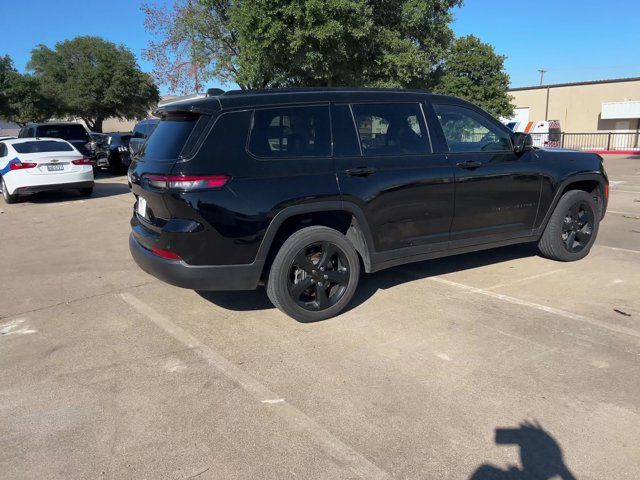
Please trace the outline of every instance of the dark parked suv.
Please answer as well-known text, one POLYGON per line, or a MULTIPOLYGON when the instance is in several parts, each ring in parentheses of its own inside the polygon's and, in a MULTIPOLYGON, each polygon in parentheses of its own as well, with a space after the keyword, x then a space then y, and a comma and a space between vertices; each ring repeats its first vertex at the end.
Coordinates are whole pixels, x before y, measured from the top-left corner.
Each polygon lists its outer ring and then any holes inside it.
POLYGON ((524 242, 536 242, 543 256, 562 261, 574 261, 588 255, 607 205, 608 181, 600 156, 576 151, 535 149, 529 135, 513 133, 484 111, 464 100, 417 91, 357 89, 305 89, 232 92, 168 105, 157 110, 161 121, 130 167, 128 176, 137 200, 131 222, 130 250, 137 264, 146 271, 171 284, 199 290, 249 290, 265 283, 270 300, 279 308, 300 321, 312 321, 335 316, 345 307, 356 289, 361 269, 369 273, 405 263, 524 242))
POLYGON ((67 122, 45 122, 43 123, 27 123, 20 131, 19 138, 35 138, 39 137, 46 138, 58 138, 66 140, 70 143, 83 155, 93 160, 95 152, 90 135, 82 124, 67 122))
POLYGON ((129 148, 131 156, 136 155, 149 136, 152 134, 159 121, 158 119, 146 119, 140 121, 135 125, 131 136, 129 140, 129 148))

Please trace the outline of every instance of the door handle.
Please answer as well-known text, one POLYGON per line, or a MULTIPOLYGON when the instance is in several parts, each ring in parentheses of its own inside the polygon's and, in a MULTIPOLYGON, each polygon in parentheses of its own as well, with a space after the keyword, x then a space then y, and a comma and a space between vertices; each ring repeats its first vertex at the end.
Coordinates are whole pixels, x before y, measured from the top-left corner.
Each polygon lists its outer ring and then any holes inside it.
POLYGON ((352 176, 356 176, 365 177, 370 175, 376 173, 377 169, 372 167, 355 167, 357 168, 347 169, 346 171, 347 175, 352 176))
POLYGON ((456 165, 461 168, 468 169, 474 169, 478 168, 482 166, 482 162, 474 161, 467 160, 467 161, 457 163, 456 165))

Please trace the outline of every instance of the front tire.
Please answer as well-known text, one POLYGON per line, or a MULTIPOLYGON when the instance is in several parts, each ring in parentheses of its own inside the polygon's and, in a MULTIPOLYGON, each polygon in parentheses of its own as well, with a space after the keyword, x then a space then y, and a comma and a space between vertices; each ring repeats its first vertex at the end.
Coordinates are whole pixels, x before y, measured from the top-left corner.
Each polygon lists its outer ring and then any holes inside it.
POLYGON ((559 201, 538 244, 539 250, 543 256, 555 260, 567 262, 582 259, 588 254, 596 238, 599 226, 600 213, 591 194, 581 190, 573 190, 564 194, 559 201))
POLYGON ((8 188, 3 178, 1 178, 0 181, 0 185, 2 189, 2 193, 5 203, 10 204, 17 203, 19 199, 17 195, 15 195, 9 194, 8 188))
POLYGON ((274 305, 284 313, 301 322, 312 322, 326 319, 339 314, 348 304, 357 288, 360 272, 359 257, 353 246, 344 235, 333 229, 322 226, 313 226, 297 231, 286 240, 278 252, 271 267, 267 283, 267 294, 274 305))

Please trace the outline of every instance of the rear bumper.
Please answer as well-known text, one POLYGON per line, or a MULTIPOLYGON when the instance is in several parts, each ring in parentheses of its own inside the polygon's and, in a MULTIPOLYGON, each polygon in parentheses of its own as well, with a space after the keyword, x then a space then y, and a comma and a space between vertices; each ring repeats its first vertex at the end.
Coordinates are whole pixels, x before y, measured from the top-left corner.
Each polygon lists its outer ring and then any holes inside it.
POLYGON ((85 182, 62 183, 56 184, 38 185, 22 187, 18 187, 14 192, 14 194, 21 195, 28 195, 40 192, 57 190, 74 189, 94 188, 94 181, 83 181, 85 182))
POLYGON ((5 174, 3 178, 8 188, 10 194, 24 195, 43 191, 86 188, 93 187, 94 183, 93 168, 90 166, 81 166, 75 171, 50 174, 33 174, 27 169, 12 171, 5 174))
POLYGON ((252 290, 257 287, 261 272, 261 265, 255 264, 240 265, 198 266, 190 265, 181 260, 170 260, 159 257, 144 247, 137 241, 132 233, 129 238, 129 246, 133 259, 142 270, 165 282, 178 287, 196 290, 220 291, 229 290, 252 290))

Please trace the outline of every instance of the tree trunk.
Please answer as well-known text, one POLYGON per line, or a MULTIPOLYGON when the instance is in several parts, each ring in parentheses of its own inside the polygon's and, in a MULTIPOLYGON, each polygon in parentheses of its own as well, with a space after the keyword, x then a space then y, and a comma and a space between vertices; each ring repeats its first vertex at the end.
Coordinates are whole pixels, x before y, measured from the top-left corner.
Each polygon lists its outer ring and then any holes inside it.
POLYGON ((98 117, 94 119, 84 118, 83 119, 84 121, 91 132, 102 133, 103 119, 104 118, 98 117))

